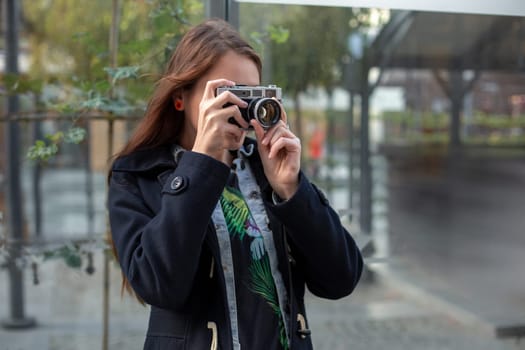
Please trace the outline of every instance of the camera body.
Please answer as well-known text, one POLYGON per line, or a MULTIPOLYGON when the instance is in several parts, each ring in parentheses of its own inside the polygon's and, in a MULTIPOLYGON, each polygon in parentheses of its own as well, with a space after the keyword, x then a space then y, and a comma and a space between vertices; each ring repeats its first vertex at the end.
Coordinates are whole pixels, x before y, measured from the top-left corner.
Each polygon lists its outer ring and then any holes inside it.
MULTIPOLYGON (((281 88, 274 85, 262 86, 234 85, 234 86, 217 87, 216 96, 225 91, 229 91, 249 104, 247 108, 239 108, 243 119, 249 123, 251 119, 256 119, 264 129, 268 129, 279 122, 281 120, 282 110, 280 103, 282 95, 281 88)), ((231 117, 231 122, 237 124, 231 117)))

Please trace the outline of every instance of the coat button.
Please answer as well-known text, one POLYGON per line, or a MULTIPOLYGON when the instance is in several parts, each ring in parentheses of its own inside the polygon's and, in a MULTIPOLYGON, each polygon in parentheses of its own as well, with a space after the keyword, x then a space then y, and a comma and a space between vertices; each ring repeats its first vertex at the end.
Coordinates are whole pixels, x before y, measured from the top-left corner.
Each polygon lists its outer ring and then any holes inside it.
POLYGON ((176 192, 183 190, 183 189, 185 186, 186 185, 185 180, 182 176, 176 176, 171 182, 170 186, 172 190, 173 190, 176 192))

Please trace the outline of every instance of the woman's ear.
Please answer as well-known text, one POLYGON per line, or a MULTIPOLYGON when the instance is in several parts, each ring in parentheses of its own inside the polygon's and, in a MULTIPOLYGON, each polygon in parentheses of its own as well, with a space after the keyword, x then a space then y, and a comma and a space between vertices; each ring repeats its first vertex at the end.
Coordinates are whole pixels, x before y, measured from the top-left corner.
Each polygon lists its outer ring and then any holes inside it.
POLYGON ((174 107, 177 111, 183 111, 184 109, 184 104, 182 96, 182 94, 176 94, 172 96, 174 107))

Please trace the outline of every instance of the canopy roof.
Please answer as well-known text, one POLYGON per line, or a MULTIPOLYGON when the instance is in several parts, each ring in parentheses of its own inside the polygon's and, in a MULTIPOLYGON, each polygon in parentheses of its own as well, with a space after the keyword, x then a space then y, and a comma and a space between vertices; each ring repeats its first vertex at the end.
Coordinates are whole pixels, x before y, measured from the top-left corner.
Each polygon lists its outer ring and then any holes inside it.
POLYGON ((520 0, 500 0, 496 1, 486 0, 442 0, 438 1, 430 0, 234 0, 238 2, 267 3, 294 5, 332 6, 339 7, 370 8, 376 8, 406 10, 429 11, 433 11, 455 13, 470 13, 517 16, 525 16, 525 3, 520 0))
POLYGON ((487 15, 406 11, 397 11, 392 13, 391 19, 383 28, 372 44, 370 60, 371 65, 386 68, 413 68, 467 70, 487 70, 525 72, 525 17, 497 16, 487 15))

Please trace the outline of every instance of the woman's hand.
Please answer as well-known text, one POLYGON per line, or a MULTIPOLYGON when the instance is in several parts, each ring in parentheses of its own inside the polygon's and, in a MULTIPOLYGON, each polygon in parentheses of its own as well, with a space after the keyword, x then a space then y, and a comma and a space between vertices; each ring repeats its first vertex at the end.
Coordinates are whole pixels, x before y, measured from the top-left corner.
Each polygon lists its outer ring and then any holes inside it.
POLYGON ((262 127, 255 119, 251 120, 251 124, 254 128, 258 144, 259 153, 262 161, 265 173, 274 192, 281 198, 286 200, 292 197, 295 193, 297 189, 299 181, 301 146, 300 140, 291 132, 287 126, 287 117, 283 108, 283 118, 274 126, 266 131, 262 127))
POLYGON ((199 107, 199 111, 196 136, 192 150, 201 153, 206 154, 220 161, 224 161, 224 150, 238 150, 243 144, 247 129, 249 125, 241 115, 239 108, 247 108, 247 103, 232 93, 227 91, 215 97, 215 92, 218 87, 225 86, 232 86, 236 83, 225 79, 207 81, 199 107), (229 118, 233 118, 240 125, 236 125, 229 122, 229 118))

